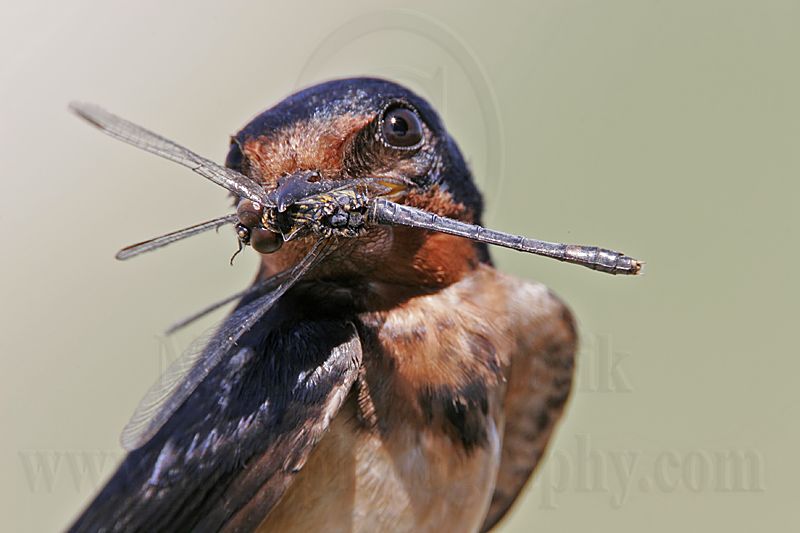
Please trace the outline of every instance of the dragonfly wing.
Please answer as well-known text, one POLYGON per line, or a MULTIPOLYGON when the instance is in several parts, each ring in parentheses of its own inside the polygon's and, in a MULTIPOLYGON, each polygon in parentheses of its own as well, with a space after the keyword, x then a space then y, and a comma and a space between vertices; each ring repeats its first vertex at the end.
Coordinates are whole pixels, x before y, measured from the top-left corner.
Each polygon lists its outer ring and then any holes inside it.
POLYGON ((227 189, 238 196, 264 204, 266 198, 263 188, 247 176, 209 160, 180 145, 144 128, 119 117, 93 104, 73 102, 69 108, 80 117, 110 136, 144 150, 185 166, 213 182, 227 189))
POLYGON ((277 300, 323 257, 325 241, 318 241, 302 261, 289 272, 284 280, 273 290, 242 306, 229 316, 207 342, 199 344, 202 349, 191 349, 172 364, 147 393, 140 403, 121 435, 121 444, 126 450, 131 451, 143 445, 161 428, 216 366, 226 357, 232 356, 240 338, 252 328, 271 308, 277 300))
POLYGON ((143 253, 155 250, 176 242, 210 230, 217 229, 223 225, 236 223, 238 219, 238 215, 233 214, 220 217, 185 228, 141 242, 124 248, 115 255, 118 260, 125 260, 143 253))

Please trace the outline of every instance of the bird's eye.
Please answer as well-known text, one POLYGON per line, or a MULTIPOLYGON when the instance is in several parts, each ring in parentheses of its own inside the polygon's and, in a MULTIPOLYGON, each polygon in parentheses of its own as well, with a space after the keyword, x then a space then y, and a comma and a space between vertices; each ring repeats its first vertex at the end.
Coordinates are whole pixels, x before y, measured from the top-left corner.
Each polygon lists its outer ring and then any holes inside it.
POLYGON ((410 149, 418 147, 421 143, 423 139, 423 130, 420 118, 415 111, 406 107, 391 107, 385 111, 382 122, 381 133, 384 140, 387 144, 393 147, 405 149, 410 149))

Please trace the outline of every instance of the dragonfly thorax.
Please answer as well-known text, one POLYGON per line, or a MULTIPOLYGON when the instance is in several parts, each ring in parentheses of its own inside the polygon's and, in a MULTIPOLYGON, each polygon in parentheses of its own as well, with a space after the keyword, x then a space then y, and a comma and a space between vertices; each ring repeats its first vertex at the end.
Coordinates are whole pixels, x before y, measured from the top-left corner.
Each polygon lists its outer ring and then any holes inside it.
POLYGON ((362 233, 366 226, 368 215, 368 199, 365 193, 353 187, 347 187, 326 192, 300 199, 283 211, 276 208, 266 209, 264 215, 264 226, 274 232, 281 234, 284 240, 289 241, 298 236, 310 233, 327 238, 336 236, 341 237, 356 237, 362 233))

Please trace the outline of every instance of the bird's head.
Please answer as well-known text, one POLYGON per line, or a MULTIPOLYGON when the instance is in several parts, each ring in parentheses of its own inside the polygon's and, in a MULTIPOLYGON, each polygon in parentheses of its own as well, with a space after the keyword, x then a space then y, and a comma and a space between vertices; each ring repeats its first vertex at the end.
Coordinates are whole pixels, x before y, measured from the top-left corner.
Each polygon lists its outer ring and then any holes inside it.
MULTIPOLYGON (((402 86, 383 80, 368 78, 354 78, 327 82, 298 92, 256 117, 232 138, 226 165, 260 183, 268 192, 285 187, 293 180, 303 182, 345 182, 364 178, 387 185, 395 202, 420 208, 428 212, 470 223, 480 223, 482 200, 458 147, 446 131, 438 115, 425 100, 402 86)), ((401 227, 377 226, 352 239, 337 239, 328 258, 316 271, 316 276, 331 280, 368 283, 372 286, 412 287, 430 290, 453 283, 489 257, 485 245, 445 234, 401 227)), ((263 275, 273 274, 295 265, 309 249, 313 237, 296 239, 283 243, 279 236, 260 225, 249 211, 251 203, 246 200, 240 206, 241 221, 251 233, 254 249, 263 252, 263 275)))

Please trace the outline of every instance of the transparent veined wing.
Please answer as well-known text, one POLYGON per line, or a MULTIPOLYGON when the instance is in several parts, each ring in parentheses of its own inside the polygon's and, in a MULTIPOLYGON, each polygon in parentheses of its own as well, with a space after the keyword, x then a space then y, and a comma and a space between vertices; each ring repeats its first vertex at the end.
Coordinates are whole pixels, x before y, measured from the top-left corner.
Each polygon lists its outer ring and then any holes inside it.
POLYGON ((190 350, 173 363, 150 389, 140 403, 121 435, 121 444, 127 451, 135 450, 151 439, 185 401, 197 387, 231 350, 240 338, 244 334, 273 306, 275 302, 324 256, 326 241, 319 240, 313 246, 303 260, 290 270, 285 279, 273 290, 259 297, 236 311, 226 319, 204 347, 198 350, 190 350))
POLYGON ((110 136, 126 143, 180 164, 190 169, 238 196, 265 204, 266 196, 264 189, 257 183, 245 175, 211 161, 176 143, 157 134, 113 114, 93 104, 73 102, 69 108, 80 117, 110 136))
POLYGON ((230 214, 207 221, 163 235, 138 243, 128 246, 120 250, 116 255, 117 260, 125 260, 143 253, 155 250, 173 243, 207 231, 218 228, 224 225, 235 223, 238 219, 237 214, 230 214))
POLYGON ((170 335, 185 327, 199 319, 234 301, 240 300, 244 298, 249 298, 257 294, 272 290, 285 281, 291 275, 291 271, 286 272, 281 272, 275 275, 265 279, 257 281, 249 287, 243 290, 239 291, 213 303, 198 311, 174 323, 165 330, 165 335, 170 335))

